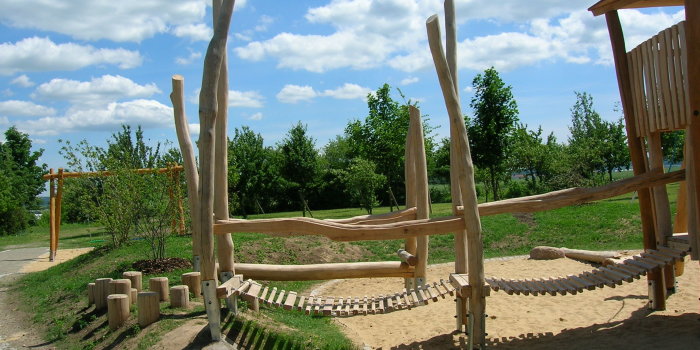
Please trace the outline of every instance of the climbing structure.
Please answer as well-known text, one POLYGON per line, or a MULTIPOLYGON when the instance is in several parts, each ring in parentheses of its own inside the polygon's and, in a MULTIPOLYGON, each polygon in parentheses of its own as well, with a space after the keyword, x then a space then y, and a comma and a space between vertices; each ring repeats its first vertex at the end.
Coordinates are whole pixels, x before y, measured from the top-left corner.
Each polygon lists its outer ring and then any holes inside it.
MULTIPOLYGON (((621 31, 612 23, 617 18, 614 10, 606 10, 612 38, 636 177, 597 188, 585 189, 578 188, 478 205, 474 181, 474 171, 458 93, 455 13, 453 0, 445 1, 447 44, 444 51, 437 16, 431 16, 426 23, 430 47, 450 121, 453 216, 435 219, 429 218, 424 143, 419 111, 411 106, 406 152, 407 209, 389 214, 364 216, 340 220, 321 220, 309 218, 242 220, 229 218, 227 204, 226 120, 228 83, 227 79, 226 42, 233 5, 233 0, 214 0, 214 35, 206 53, 199 106, 200 120, 199 158, 200 170, 196 168, 193 148, 187 130, 182 77, 174 75, 172 99, 178 136, 184 160, 192 218, 195 268, 201 269, 202 287, 212 338, 220 340, 220 299, 226 300, 230 310, 235 311, 235 298, 243 297, 255 308, 261 303, 312 313, 340 316, 386 312, 411 308, 444 298, 448 294, 456 294, 457 330, 468 332, 470 347, 485 345, 485 301, 491 290, 532 295, 577 293, 587 289, 618 284, 646 274, 652 287, 650 294, 653 308, 662 308, 666 290, 663 283, 672 282, 674 262, 679 261, 688 249, 697 260, 696 211, 700 210, 695 203, 697 195, 693 158, 696 152, 688 146, 687 171, 663 174, 655 131, 688 126, 691 145, 695 126, 700 137, 700 124, 685 115, 661 118, 662 112, 646 113, 650 134, 638 133, 632 109, 631 81, 626 67, 619 66, 625 51, 618 53, 621 31), (530 280, 512 280, 485 276, 480 216, 519 211, 540 211, 614 196, 635 190, 639 193, 646 252, 619 263, 577 275, 530 280), (320 235, 339 241, 405 239, 405 249, 399 252, 402 261, 301 265, 234 264, 231 233, 256 232, 279 236, 320 235), (293 291, 281 291, 261 285, 253 280, 317 280, 360 277, 401 277, 406 279, 406 288, 390 295, 334 297, 301 295, 293 291), (425 278, 429 235, 455 233, 455 272, 448 283, 444 281, 429 283, 425 278), (670 229, 670 213, 663 189, 665 184, 687 179, 689 215, 680 214, 677 221, 688 222, 689 235, 673 235, 670 229), (648 135, 649 156, 646 160, 641 135, 648 135), (217 236, 218 277, 214 254, 213 236, 217 236)), ((689 68, 685 77, 663 86, 676 89, 675 100, 684 93, 688 94, 686 113, 700 109, 700 95, 687 86, 700 79, 700 68, 689 68)), ((656 108, 653 102, 668 94, 661 86, 644 78, 645 85, 638 85, 647 95, 635 95, 638 106, 656 108)), ((698 1, 688 0, 694 12, 686 23, 686 41, 700 37, 697 20, 690 26, 692 16, 700 16, 698 1)), ((679 37, 674 41, 683 49, 677 59, 682 69, 691 52, 699 56, 697 46, 693 52, 679 37)), ((598 3, 637 4, 676 2, 672 1, 610 1, 598 3)), ((637 63, 645 67, 658 66, 645 60, 646 52, 637 63)))

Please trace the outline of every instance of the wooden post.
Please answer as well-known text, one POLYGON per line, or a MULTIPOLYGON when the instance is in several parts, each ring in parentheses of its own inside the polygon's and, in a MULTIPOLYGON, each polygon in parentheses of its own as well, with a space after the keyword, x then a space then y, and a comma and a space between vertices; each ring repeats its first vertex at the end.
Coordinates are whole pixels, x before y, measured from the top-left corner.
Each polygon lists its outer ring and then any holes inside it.
MULTIPOLYGON (((409 121, 409 125, 406 137, 405 150, 405 195, 406 209, 412 208, 416 207, 417 200, 416 191, 416 178, 415 159, 413 143, 415 142, 412 130, 412 125, 409 121)), ((409 254, 416 255, 417 247, 417 237, 410 237, 405 239, 404 248, 409 254)), ((415 288, 415 276, 412 278, 406 278, 404 282, 407 290, 415 288)))
MULTIPOLYGON (((49 192, 50 196, 49 205, 49 216, 50 246, 50 254, 49 259, 52 263, 54 261, 56 252, 55 217, 55 181, 52 176, 49 181, 49 192)), ((49 175, 55 174, 53 168, 49 168, 49 175)))
POLYGON ((194 271, 200 271, 201 257, 200 244, 201 246, 201 223, 199 217, 199 176, 194 152, 189 132, 189 125, 185 114, 184 79, 181 75, 172 75, 172 92, 170 96, 173 106, 176 132, 183 160, 186 178, 189 209, 192 224, 193 258, 193 267, 194 271))
MULTIPOLYGON (((697 63, 700 59, 700 3, 695 0, 685 0, 686 30, 686 38, 685 42, 687 65, 687 84, 691 118, 691 122, 687 129, 686 136, 692 144, 697 145, 700 141, 700 67, 697 63)), ((691 249, 691 259, 700 260, 700 235, 697 221, 700 214, 700 206, 697 202, 700 198, 700 188, 696 185, 700 183, 700 172, 697 168, 700 164, 700 150, 696 147, 690 147, 689 156, 686 163, 688 174, 686 178, 689 195, 689 213, 688 217, 689 221, 688 231, 691 249)))
POLYGON ((159 293, 159 301, 169 301, 168 284, 168 277, 153 277, 149 279, 149 290, 155 292, 159 293))
POLYGON ((95 302, 95 286, 96 286, 94 282, 90 282, 92 283, 88 283, 88 290, 87 288, 88 294, 88 306, 93 305, 95 302))
POLYGON ((188 286, 184 285, 177 285, 179 286, 174 286, 170 288, 170 306, 173 308, 189 308, 189 291, 188 286))
POLYGON ((220 305, 216 293, 217 281, 216 283, 213 238, 214 179, 215 175, 214 139, 216 119, 218 114, 217 91, 221 65, 224 58, 227 38, 233 7, 233 0, 224 0, 220 8, 214 27, 214 34, 208 47, 204 62, 203 76, 199 99, 200 132, 199 145, 200 155, 199 159, 201 164, 199 196, 200 200, 199 215, 201 234, 201 259, 202 287, 212 340, 217 341, 221 340, 220 319, 220 305))
POLYGON ((138 292, 142 291, 142 273, 139 271, 127 271, 122 274, 123 278, 129 279, 131 281, 131 285, 132 287, 137 289, 138 292))
POLYGON ((145 327, 158 320, 160 316, 159 296, 157 292, 139 292, 137 296, 138 319, 138 323, 141 328, 145 327))
POLYGON ((132 305, 137 303, 137 298, 138 290, 135 288, 131 288, 130 291, 130 302, 132 305))
MULTIPOLYGON (((429 195, 427 169, 424 137, 422 124, 419 110, 413 106, 409 106, 409 110, 411 129, 413 134, 412 143, 413 150, 412 155, 414 159, 416 178, 416 195, 417 219, 429 219, 429 195)), ((415 274, 416 278, 416 285, 420 286, 426 283, 429 239, 427 235, 417 236, 417 247, 416 254, 418 261, 415 274)))
MULTIPOLYGON (((611 42, 621 100, 623 108, 630 155, 635 175, 640 175, 646 172, 644 149, 641 138, 637 137, 637 128, 632 101, 631 85, 623 32, 617 11, 608 11, 605 15, 611 42)), ((656 242, 653 211, 651 200, 651 191, 647 188, 638 189, 638 196, 642 226, 644 249, 656 249, 656 242)), ((665 292, 664 281, 661 270, 657 268, 646 274, 649 286, 650 308, 657 310, 665 310, 665 292)))
POLYGON ((437 16, 433 14, 426 22, 430 49, 433 59, 450 120, 450 127, 456 129, 459 137, 450 141, 455 144, 459 155, 458 164, 452 165, 458 167, 461 196, 464 204, 464 218, 466 226, 467 238, 469 282, 472 292, 469 302, 470 317, 473 321, 470 325, 471 330, 470 340, 477 347, 485 346, 485 303, 484 286, 483 245, 481 227, 474 178, 474 169, 472 163, 468 137, 461 110, 460 104, 442 46, 439 22, 437 16))
POLYGON ((106 299, 108 295, 109 285, 113 278, 99 278, 95 280, 95 291, 94 296, 95 310, 100 311, 98 310, 103 310, 106 306, 106 299))
POLYGON ((126 294, 112 294, 107 297, 108 317, 108 325, 111 330, 116 330, 124 324, 128 318, 130 313, 129 302, 129 296, 126 294))
MULTIPOLYGON (((455 6, 453 0, 446 0, 444 3, 446 39, 446 57, 456 97, 459 101, 459 91, 457 57, 457 31, 455 6)), ((451 142, 450 147, 450 184, 453 215, 457 215, 457 207, 463 206, 459 179, 458 168, 460 154, 458 152, 455 142, 451 142)), ((467 266, 467 234, 465 229, 454 233, 455 257, 455 273, 465 274, 468 273, 467 266)), ((459 296, 456 299, 456 329, 461 332, 464 324, 467 320, 466 316, 468 312, 467 307, 468 303, 466 299, 459 296)), ((459 136, 456 128, 450 128, 450 136, 452 140, 456 140, 459 136)))
MULTIPOLYGON (((652 188, 654 214, 655 224, 656 242, 657 246, 667 246, 667 238, 673 234, 671 212, 666 185, 660 185, 652 188)), ((647 140, 649 159, 649 172, 654 173, 664 173, 663 154, 660 132, 655 132, 648 136, 647 140)), ((674 265, 669 263, 662 270, 666 291, 673 290, 675 286, 674 265)))
POLYGON ((190 292, 192 292, 194 298, 199 298, 201 294, 201 276, 200 272, 191 272, 182 274, 182 284, 187 285, 190 292))
POLYGON ((175 177, 175 181, 177 197, 178 219, 179 223, 178 232, 179 235, 186 235, 185 221, 185 217, 183 201, 181 187, 181 180, 180 182, 181 177, 180 172, 183 170, 178 169, 174 169, 175 177))
POLYGON ((63 182, 63 175, 64 169, 59 167, 58 172, 58 176, 56 196, 55 195, 54 218, 55 222, 54 227, 54 246, 53 250, 54 254, 54 259, 58 249, 60 236, 61 216, 61 209, 63 182))

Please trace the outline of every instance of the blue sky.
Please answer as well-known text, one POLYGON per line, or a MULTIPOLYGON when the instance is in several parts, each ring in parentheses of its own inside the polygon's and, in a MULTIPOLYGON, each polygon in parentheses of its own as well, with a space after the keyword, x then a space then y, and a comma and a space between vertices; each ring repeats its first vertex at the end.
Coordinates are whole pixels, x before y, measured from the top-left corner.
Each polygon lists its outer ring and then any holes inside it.
MULTIPOLYGON (((35 146, 46 149, 41 160, 54 168, 66 166, 58 151, 60 138, 74 142, 84 139, 99 146, 123 124, 142 125, 149 140, 176 142, 170 99, 170 76, 181 73, 185 78, 188 117, 194 139, 198 135, 197 96, 204 54, 211 32, 211 1, 195 0, 84 1, 70 0, 3 0, 0 4, 0 131, 14 125, 29 134, 35 146)), ((365 96, 385 83, 401 89, 407 98, 419 101, 422 113, 429 116, 438 137, 447 136, 447 116, 427 45, 424 19, 437 12, 442 17, 442 0, 330 0, 304 1, 238 0, 235 6, 228 47, 230 80, 229 134, 243 124, 262 134, 267 145, 274 145, 299 120, 306 123, 319 148, 336 135, 341 134, 349 119, 363 118, 367 112, 365 96)), ((470 115, 471 81, 475 75, 493 65, 507 84, 511 85, 519 106, 521 122, 555 133, 561 142, 568 138, 569 110, 575 101, 574 90, 592 93, 596 109, 609 121, 622 115, 614 110, 619 97, 604 17, 594 17, 586 10, 595 1, 571 0, 456 0, 458 24, 460 92, 464 113, 470 115)), ((629 48, 686 17, 681 8, 620 11, 629 48)))

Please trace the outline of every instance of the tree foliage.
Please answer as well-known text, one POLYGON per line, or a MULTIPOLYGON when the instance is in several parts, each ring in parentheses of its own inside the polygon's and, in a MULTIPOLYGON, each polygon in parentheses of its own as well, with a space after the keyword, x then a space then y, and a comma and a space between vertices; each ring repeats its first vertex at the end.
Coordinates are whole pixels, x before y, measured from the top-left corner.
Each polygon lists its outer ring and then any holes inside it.
POLYGON ((470 105, 474 112, 474 118, 468 122, 469 139, 473 160, 476 166, 485 170, 488 174, 488 181, 495 200, 499 200, 499 180, 507 177, 507 165, 506 161, 512 144, 512 133, 518 120, 518 111, 517 104, 511 92, 512 88, 504 83, 496 70, 492 67, 477 75, 473 80, 474 95, 471 101, 470 105))
POLYGON ((15 234, 25 229, 33 219, 28 211, 38 207, 38 201, 37 197, 44 189, 45 183, 41 176, 46 172, 46 165, 38 162, 44 150, 32 151, 32 145, 28 135, 19 131, 13 126, 4 132, 5 141, 0 143, 0 235, 15 234))
POLYGON ((347 191, 354 203, 358 204, 362 208, 366 210, 368 214, 372 214, 372 209, 379 204, 377 197, 377 191, 384 185, 386 178, 382 175, 376 173, 376 165, 370 161, 360 158, 354 158, 345 173, 344 180, 347 186, 347 191))
POLYGON ((282 142, 279 147, 282 158, 281 167, 281 172, 282 176, 287 182, 288 193, 290 198, 297 197, 299 198, 303 215, 306 216, 306 196, 310 191, 314 187, 318 169, 317 164, 318 152, 315 148, 315 143, 314 139, 307 135, 307 126, 299 122, 289 130, 286 137, 282 142))

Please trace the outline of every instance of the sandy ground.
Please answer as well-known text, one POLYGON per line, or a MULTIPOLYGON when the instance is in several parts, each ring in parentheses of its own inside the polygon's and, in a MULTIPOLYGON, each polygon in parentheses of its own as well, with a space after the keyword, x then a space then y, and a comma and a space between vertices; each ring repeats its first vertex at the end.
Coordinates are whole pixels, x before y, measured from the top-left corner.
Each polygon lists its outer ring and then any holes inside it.
POLYGON ((45 270, 51 267, 69 260, 86 253, 94 249, 93 247, 86 247, 88 248, 65 249, 59 249, 53 262, 49 262, 49 254, 48 252, 33 259, 21 268, 20 273, 27 273, 41 271, 45 270))
MULTIPOLYGON (((646 277, 613 288, 607 287, 573 295, 559 296, 536 296, 508 295, 503 292, 493 292, 487 299, 487 315, 486 327, 489 347, 501 349, 648 349, 700 349, 700 317, 699 310, 700 270, 697 262, 687 262, 684 275, 679 277, 677 292, 668 299, 666 312, 647 312, 647 288, 646 277)), ((349 336, 359 344, 376 349, 441 349, 458 348, 466 341, 464 336, 453 334, 455 326, 455 304, 450 297, 418 308, 391 313, 337 319, 349 336)), ((551 277, 591 270, 591 265, 569 259, 538 261, 520 258, 488 260, 485 265, 486 275, 507 278, 551 277)), ((403 281, 395 278, 365 279, 334 281, 318 289, 321 295, 376 295, 401 290, 403 281)), ((447 279, 453 270, 453 264, 429 266, 428 280, 447 279)))

